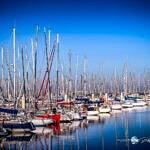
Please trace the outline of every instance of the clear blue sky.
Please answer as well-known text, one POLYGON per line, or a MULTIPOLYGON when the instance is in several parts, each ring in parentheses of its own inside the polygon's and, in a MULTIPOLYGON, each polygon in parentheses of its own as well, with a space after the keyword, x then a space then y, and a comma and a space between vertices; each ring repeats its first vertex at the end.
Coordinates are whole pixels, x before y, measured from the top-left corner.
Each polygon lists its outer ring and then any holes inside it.
POLYGON ((79 55, 79 60, 80 68, 82 71, 83 65, 83 59, 85 55, 87 58, 88 71, 96 73, 99 72, 100 64, 102 61, 104 64, 104 71, 113 70, 115 65, 121 71, 124 64, 127 58, 130 70, 137 71, 142 71, 146 68, 149 68, 150 62, 150 0, 0 0, 0 44, 6 46, 9 42, 11 33, 14 26, 16 27, 18 40, 30 39, 35 33, 35 25, 38 24, 40 28, 40 33, 42 33, 44 25, 47 29, 51 29, 52 34, 60 33, 60 59, 64 61, 68 58, 68 50, 72 49, 73 60, 75 60, 77 55, 79 55))

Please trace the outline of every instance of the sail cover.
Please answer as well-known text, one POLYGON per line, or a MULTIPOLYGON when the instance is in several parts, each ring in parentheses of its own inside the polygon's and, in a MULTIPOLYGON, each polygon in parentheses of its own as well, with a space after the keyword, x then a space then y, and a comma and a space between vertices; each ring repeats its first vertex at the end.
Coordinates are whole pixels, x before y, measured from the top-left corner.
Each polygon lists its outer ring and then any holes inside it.
POLYGON ((1 108, 0 106, 0 112, 2 112, 12 114, 17 114, 18 112, 18 110, 16 109, 11 109, 1 108))

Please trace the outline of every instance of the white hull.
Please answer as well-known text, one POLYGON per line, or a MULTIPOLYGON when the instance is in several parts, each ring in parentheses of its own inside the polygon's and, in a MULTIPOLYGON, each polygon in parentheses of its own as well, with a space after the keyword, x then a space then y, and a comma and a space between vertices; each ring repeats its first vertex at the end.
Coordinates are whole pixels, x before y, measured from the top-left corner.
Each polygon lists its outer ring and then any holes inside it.
POLYGON ((112 106, 112 110, 121 110, 122 108, 123 107, 119 104, 113 104, 112 106))
POLYGON ((54 122, 53 121, 51 118, 35 118, 30 121, 36 126, 46 126, 54 122))
POLYGON ((23 128, 19 129, 11 129, 7 128, 7 130, 13 133, 18 133, 31 132, 33 130, 27 129, 21 129, 23 128))
POLYGON ((72 119, 68 116, 70 115, 65 114, 61 114, 60 121, 61 122, 70 122, 72 119))
POLYGON ((99 110, 100 113, 110 113, 111 111, 110 107, 100 107, 99 110))
POLYGON ((98 121, 99 120, 99 116, 87 116, 87 120, 94 120, 98 121))
POLYGON ((142 102, 137 102, 133 103, 134 108, 135 107, 139 107, 146 106, 148 104, 146 102, 140 101, 142 102))
POLYGON ((71 112, 68 114, 72 120, 81 120, 82 119, 81 115, 77 112, 71 112))
POLYGON ((133 106, 133 104, 129 102, 125 102, 127 103, 122 104, 122 108, 132 108, 133 106))
POLYGON ((87 116, 92 116, 100 114, 99 113, 99 111, 87 111, 87 116))

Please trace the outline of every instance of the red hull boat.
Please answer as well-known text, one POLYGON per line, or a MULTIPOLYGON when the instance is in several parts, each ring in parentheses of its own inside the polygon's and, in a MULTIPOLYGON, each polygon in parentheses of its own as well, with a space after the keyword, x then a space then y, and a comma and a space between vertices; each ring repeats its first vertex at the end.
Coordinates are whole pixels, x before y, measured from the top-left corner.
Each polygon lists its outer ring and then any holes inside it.
POLYGON ((46 113, 42 115, 38 115, 35 117, 42 118, 49 118, 53 119, 55 123, 59 124, 60 122, 60 114, 48 114, 46 113))

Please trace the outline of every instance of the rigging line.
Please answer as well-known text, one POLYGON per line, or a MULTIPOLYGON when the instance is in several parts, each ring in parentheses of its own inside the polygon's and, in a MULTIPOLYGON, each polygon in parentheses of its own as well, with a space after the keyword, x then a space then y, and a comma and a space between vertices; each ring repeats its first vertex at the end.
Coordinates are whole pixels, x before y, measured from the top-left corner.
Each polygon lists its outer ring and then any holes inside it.
MULTIPOLYGON (((50 54, 50 56, 48 62, 50 62, 49 66, 47 66, 44 77, 42 83, 42 84, 39 90, 38 95, 38 99, 40 96, 42 91, 42 87, 43 88, 46 77, 46 75, 49 71, 50 74, 51 69, 54 56, 54 54, 56 47, 56 41, 55 39, 52 50, 50 54)), ((45 96, 47 92, 47 90, 48 82, 49 82, 47 78, 46 84, 46 88, 45 88, 43 101, 44 103, 45 96)), ((49 80, 50 80, 50 79, 49 78, 49 80)))
POLYGON ((41 63, 39 64, 41 64, 39 68, 38 66, 39 70, 39 76, 38 74, 37 80, 40 79, 41 75, 42 77, 42 69, 44 64, 45 54, 45 52, 42 59, 41 58, 41 63))
MULTIPOLYGON (((11 85, 10 89, 14 88, 13 87, 13 83, 10 70, 10 64, 8 63, 6 55, 4 56, 6 61, 7 67, 8 72, 11 85)), ((12 94, 12 90, 10 90, 11 92, 11 96, 12 94)))
MULTIPOLYGON (((29 64, 31 68, 32 69, 29 59, 30 60, 28 56, 28 52, 27 52, 27 49, 25 49, 26 50, 26 70, 25 71, 27 74, 29 69, 29 64)), ((29 83, 28 80, 26 79, 27 81, 26 81, 26 86, 28 91, 29 91, 29 95, 31 95, 31 92, 30 91, 31 91, 31 89, 29 85, 29 83)), ((31 55, 30 56, 31 57, 31 55)), ((33 71, 33 70, 32 70, 33 71)), ((33 72, 32 73, 33 73, 33 72)))
MULTIPOLYGON (((47 69, 47 73, 48 71, 50 74, 51 69, 54 56, 54 54, 56 46, 56 42, 55 41, 52 52, 50 56, 50 60, 51 60, 49 65, 47 69)), ((44 102, 45 97, 47 93, 47 89, 50 78, 50 76, 48 80, 47 78, 46 84, 46 88, 45 88, 43 102, 44 102)))
POLYGON ((34 73, 31 62, 30 61, 32 57, 32 53, 31 52, 29 57, 28 50, 26 49, 25 48, 26 52, 25 50, 26 54, 27 58, 26 56, 28 63, 28 68, 30 65, 31 72, 32 74, 30 75, 33 75, 33 71, 34 73))

